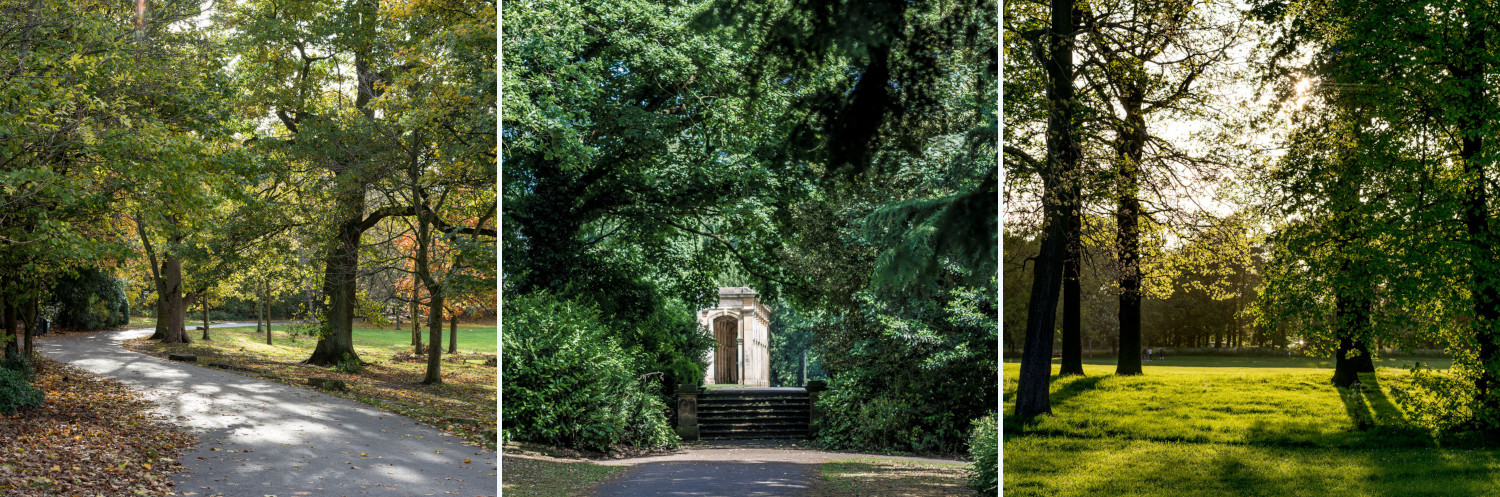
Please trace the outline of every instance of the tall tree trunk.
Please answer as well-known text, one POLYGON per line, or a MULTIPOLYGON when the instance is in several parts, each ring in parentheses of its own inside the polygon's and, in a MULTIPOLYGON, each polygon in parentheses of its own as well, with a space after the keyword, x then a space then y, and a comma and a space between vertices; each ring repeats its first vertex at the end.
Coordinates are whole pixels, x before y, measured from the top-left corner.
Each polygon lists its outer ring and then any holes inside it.
POLYGON ((186 302, 182 293, 182 284, 181 259, 168 250, 163 256, 162 280, 166 291, 162 297, 164 301, 164 308, 167 320, 166 325, 166 335, 162 343, 191 343, 191 337, 185 333, 186 302))
POLYGON ((206 341, 210 339, 210 332, 209 305, 208 300, 205 296, 202 301, 202 313, 203 331, 201 339, 206 341))
MULTIPOLYGON (((1078 209, 1070 208, 1065 216, 1068 220, 1066 228, 1065 257, 1063 268, 1062 307, 1062 349, 1059 376, 1077 375, 1084 375, 1081 358, 1081 314, 1080 261, 1080 241, 1081 221, 1078 209)), ((1075 199, 1081 197, 1081 182, 1075 182, 1072 195, 1075 199)))
POLYGON ((1076 202, 1069 198, 1073 189, 1068 182, 1079 181, 1077 164, 1081 154, 1076 138, 1075 119, 1073 51, 1074 23, 1073 16, 1074 4, 1073 0, 1052 0, 1052 30, 1048 35, 1049 55, 1045 65, 1048 75, 1047 98, 1051 105, 1047 133, 1048 158, 1042 174, 1044 183, 1043 206, 1046 223, 1035 265, 1032 292, 1028 308, 1027 328, 1016 399, 1016 414, 1024 419, 1051 412, 1049 395, 1051 354, 1058 296, 1065 256, 1066 230, 1065 210, 1076 202))
POLYGON ((1141 94, 1131 92, 1128 97, 1122 99, 1126 114, 1126 122, 1121 134, 1122 138, 1117 151, 1119 155, 1119 178, 1116 219, 1119 272, 1118 283, 1120 290, 1118 316, 1120 331, 1120 354, 1117 360, 1117 376, 1142 374, 1141 293, 1143 275, 1140 266, 1140 232, 1139 221, 1142 213, 1139 195, 1140 162, 1143 156, 1146 133, 1141 94))
MULTIPOLYGON (((337 229, 337 241, 325 264, 324 281, 324 293, 328 300, 328 306, 324 311, 322 332, 311 357, 304 362, 308 364, 325 366, 335 364, 347 356, 359 360, 352 344, 353 309, 358 262, 358 246, 363 231, 361 227, 364 205, 364 187, 346 184, 339 200, 343 219, 337 229)), ((345 178, 346 181, 353 182, 353 178, 345 178)))
MULTIPOLYGON (((1486 166, 1493 162, 1492 158, 1484 158, 1484 131, 1491 113, 1487 92, 1489 84, 1486 80, 1488 68, 1484 58, 1464 55, 1450 67, 1450 73, 1469 92, 1467 102, 1473 102, 1460 115, 1460 156, 1463 160, 1466 186, 1463 215, 1470 248, 1469 260, 1474 318, 1472 328, 1478 345, 1477 358, 1482 369, 1476 380, 1476 395, 1485 417, 1490 418, 1480 426, 1500 440, 1500 421, 1495 420, 1500 410, 1500 278, 1495 251, 1496 241, 1489 218, 1486 166)), ((1486 30, 1491 29, 1490 22, 1471 19, 1466 27, 1465 46, 1475 50, 1488 49, 1486 30)), ((1465 17, 1480 17, 1471 11, 1465 17)))
POLYGON ((456 340, 458 332, 458 312, 453 312, 450 317, 450 331, 448 345, 448 354, 457 354, 456 340))

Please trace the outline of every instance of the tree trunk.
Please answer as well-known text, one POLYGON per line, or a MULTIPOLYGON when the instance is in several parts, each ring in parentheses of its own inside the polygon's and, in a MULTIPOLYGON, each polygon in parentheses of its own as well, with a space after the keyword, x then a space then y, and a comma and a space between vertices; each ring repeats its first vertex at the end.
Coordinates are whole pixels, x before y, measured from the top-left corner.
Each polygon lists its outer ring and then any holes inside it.
POLYGON ((166 291, 162 297, 167 320, 166 325, 166 335, 162 343, 191 343, 191 337, 185 333, 186 302, 182 293, 182 282, 181 259, 169 251, 163 257, 162 279, 166 291))
MULTIPOLYGON (((1081 358, 1081 292, 1079 279, 1080 267, 1080 251, 1079 234, 1081 223, 1077 209, 1069 208, 1065 216, 1068 220, 1066 227, 1065 258, 1063 267, 1062 308, 1062 346, 1059 376, 1084 375, 1081 358)), ((1073 198, 1079 198, 1081 191, 1076 188, 1082 182, 1074 182, 1073 198)))
POLYGON ((1049 395, 1051 354, 1058 296, 1065 254, 1066 232, 1066 209, 1075 204, 1075 200, 1067 197, 1074 191, 1069 182, 1079 181, 1077 163, 1081 154, 1076 138, 1073 59, 1074 5, 1073 0, 1052 0, 1052 31, 1048 36, 1050 54, 1046 66, 1049 79, 1047 96, 1052 105, 1047 129, 1048 163, 1042 173, 1044 186, 1043 210, 1046 221, 1035 266, 1031 297, 1029 302, 1026 335, 1016 396, 1016 414, 1024 419, 1051 412, 1049 395))
POLYGON ((441 345, 442 340, 443 322, 441 308, 443 298, 441 288, 432 288, 429 293, 432 304, 429 308, 428 325, 430 333, 430 342, 428 350, 426 373, 422 384, 434 384, 443 382, 440 375, 440 360, 442 352, 441 345))
POLYGON ((39 305, 37 296, 32 296, 29 302, 28 309, 23 325, 25 340, 24 352, 28 358, 35 354, 35 348, 33 340, 36 327, 37 317, 39 313, 39 305))
POLYGON ((448 354, 457 354, 456 340, 458 332, 458 313, 454 312, 450 317, 450 331, 448 345, 448 354))
POLYGON ((1126 121, 1119 147, 1119 179, 1116 217, 1119 270, 1118 283, 1120 290, 1118 316, 1120 331, 1120 353, 1117 360, 1117 376, 1142 374, 1141 293, 1143 275, 1140 266, 1140 232, 1139 221, 1142 211, 1138 195, 1140 168, 1146 138, 1145 121, 1142 111, 1142 98, 1138 92, 1122 99, 1126 114, 1126 121))
POLYGON ((413 277, 413 285, 411 307, 412 344, 415 355, 424 355, 425 351, 421 340, 420 329, 419 305, 420 301, 420 287, 421 283, 414 272, 413 277))
POLYGON ((320 336, 312 356, 304 362, 308 364, 325 366, 335 364, 347 356, 359 359, 352 345, 353 308, 358 261, 359 240, 363 232, 360 226, 363 208, 363 188, 351 188, 360 192, 352 195, 346 192, 341 200, 345 220, 338 227, 338 242, 327 259, 325 269, 324 291, 329 303, 324 315, 320 336))
POLYGON ((209 312, 210 310, 208 300, 205 296, 202 302, 202 311, 203 331, 201 339, 205 341, 210 340, 210 325, 209 312))
POLYGON ((264 321, 265 326, 266 345, 272 345, 272 328, 270 322, 269 312, 266 295, 268 293, 263 284, 257 293, 258 298, 256 307, 257 309, 257 326, 259 330, 260 322, 264 321))

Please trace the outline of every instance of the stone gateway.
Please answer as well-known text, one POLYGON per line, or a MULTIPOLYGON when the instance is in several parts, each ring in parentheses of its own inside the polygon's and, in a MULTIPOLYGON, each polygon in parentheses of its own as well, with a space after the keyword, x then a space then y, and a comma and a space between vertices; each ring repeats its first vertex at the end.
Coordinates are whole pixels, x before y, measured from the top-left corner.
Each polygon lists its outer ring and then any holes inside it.
POLYGON ((769 385, 769 310, 759 301, 757 292, 747 287, 720 287, 718 293, 719 299, 717 307, 700 310, 697 315, 699 324, 710 331, 715 341, 708 354, 708 367, 705 373, 705 384, 732 384, 765 387, 769 385))

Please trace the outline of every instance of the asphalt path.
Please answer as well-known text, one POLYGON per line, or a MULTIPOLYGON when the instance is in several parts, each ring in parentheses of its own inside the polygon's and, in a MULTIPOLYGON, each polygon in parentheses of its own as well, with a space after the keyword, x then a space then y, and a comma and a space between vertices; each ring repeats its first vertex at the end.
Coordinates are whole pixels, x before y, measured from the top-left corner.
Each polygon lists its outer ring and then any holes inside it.
POLYGON ((809 449, 806 441, 767 440, 745 440, 741 441, 707 441, 685 445, 683 449, 671 454, 617 460, 595 461, 599 464, 630 467, 610 478, 596 490, 597 497, 640 497, 659 496, 682 497, 789 497, 803 495, 816 476, 820 465, 831 460, 868 457, 919 462, 949 464, 964 464, 955 460, 831 452, 809 449))
MULTIPOLYGON (((152 334, 151 328, 91 334, 38 337, 38 349, 47 357, 120 380, 157 404, 159 412, 197 436, 199 443, 180 459, 186 471, 174 476, 178 494, 206 496, 427 496, 432 495, 493 496, 497 494, 497 460, 494 452, 396 414, 323 393, 185 363, 173 362, 126 350, 120 345, 123 341, 152 334)), ((254 326, 250 323, 223 323, 212 327, 254 326)))

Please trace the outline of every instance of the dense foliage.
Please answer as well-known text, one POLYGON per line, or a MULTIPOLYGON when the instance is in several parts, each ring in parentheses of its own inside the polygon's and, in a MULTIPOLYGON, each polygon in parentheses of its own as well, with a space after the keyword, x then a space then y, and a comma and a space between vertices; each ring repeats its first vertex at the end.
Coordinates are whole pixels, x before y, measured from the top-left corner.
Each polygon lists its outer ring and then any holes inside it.
POLYGON ((77 330, 95 330, 123 325, 129 321, 129 303, 124 291, 124 281, 93 268, 80 271, 77 275, 64 278, 58 281, 52 292, 52 297, 58 306, 55 325, 77 330))
POLYGON ((0 414, 8 415, 13 414, 19 409, 38 407, 44 399, 44 394, 28 382, 25 373, 10 369, 0 368, 0 414))
POLYGON ((657 375, 637 375, 636 350, 624 347, 601 321, 598 311, 588 304, 567 301, 545 293, 506 298, 504 305, 505 324, 502 330, 502 345, 505 406, 502 423, 506 440, 523 440, 587 450, 608 451, 621 444, 642 447, 674 447, 678 441, 665 414, 667 407, 657 396, 660 379, 657 375))

